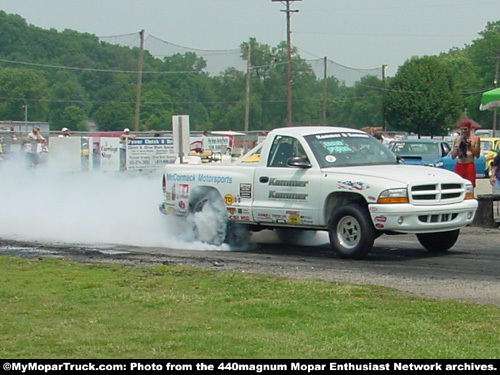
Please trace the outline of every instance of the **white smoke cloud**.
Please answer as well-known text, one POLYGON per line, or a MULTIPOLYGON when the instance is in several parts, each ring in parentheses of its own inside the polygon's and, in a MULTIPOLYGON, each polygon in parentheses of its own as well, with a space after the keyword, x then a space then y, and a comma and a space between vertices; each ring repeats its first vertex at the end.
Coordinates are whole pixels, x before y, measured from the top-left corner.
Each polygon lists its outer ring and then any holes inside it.
POLYGON ((193 233, 182 219, 163 215, 157 210, 162 198, 161 172, 149 174, 89 172, 71 173, 62 173, 43 166, 30 170, 22 158, 0 161, 0 237, 5 239, 49 241, 67 243, 94 244, 121 244, 141 246, 152 246, 198 250, 228 250, 227 245, 215 246, 195 241, 193 233))

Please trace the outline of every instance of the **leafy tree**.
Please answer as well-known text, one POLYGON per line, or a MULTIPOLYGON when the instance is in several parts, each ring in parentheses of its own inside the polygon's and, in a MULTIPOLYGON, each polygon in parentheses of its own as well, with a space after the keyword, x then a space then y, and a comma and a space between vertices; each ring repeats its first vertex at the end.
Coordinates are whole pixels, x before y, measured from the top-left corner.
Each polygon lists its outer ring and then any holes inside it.
POLYGON ((98 129, 102 131, 121 131, 125 128, 133 128, 134 118, 134 107, 132 103, 111 102, 103 105, 94 113, 94 119, 98 125, 98 129))
POLYGON ((493 118, 490 111, 480 111, 479 108, 481 96, 481 92, 485 91, 495 88, 500 82, 495 82, 495 74, 497 65, 500 61, 496 60, 500 57, 500 20, 495 22, 488 22, 485 30, 480 32, 481 37, 473 41, 472 45, 469 46, 464 50, 471 63, 475 68, 476 76, 476 85, 471 87, 479 87, 481 90, 474 95, 468 103, 468 107, 473 118, 477 120, 485 127, 492 128, 493 118))
POLYGON ((437 135, 446 134, 446 129, 452 126, 458 117, 463 107, 463 100, 453 81, 450 68, 437 57, 433 56, 426 56, 422 57, 415 57, 407 61, 399 69, 395 77, 389 81, 388 90, 384 96, 384 103, 388 129, 414 132, 420 135, 437 135))
POLYGON ((86 127, 86 115, 81 107, 71 105, 66 107, 62 115, 61 120, 65 127, 67 127, 70 129, 78 131, 83 131, 87 130, 86 127))
POLYGON ((39 74, 33 70, 21 68, 5 68, 0 70, 0 109, 0 117, 7 119, 20 121, 24 120, 26 113, 28 113, 28 121, 46 121, 47 117, 47 89, 45 79, 39 74), (27 112, 25 111, 27 105, 27 112))

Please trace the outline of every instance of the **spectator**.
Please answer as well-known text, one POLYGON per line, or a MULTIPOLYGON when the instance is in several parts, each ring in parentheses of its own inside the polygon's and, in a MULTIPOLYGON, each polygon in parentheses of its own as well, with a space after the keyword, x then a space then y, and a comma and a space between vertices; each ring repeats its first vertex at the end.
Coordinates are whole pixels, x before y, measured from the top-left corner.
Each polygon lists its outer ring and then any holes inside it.
POLYGON ((490 183, 492 186, 492 193, 495 194, 500 194, 500 152, 498 152, 497 155, 494 160, 492 166, 490 179, 490 183))
POLYGON ((125 128, 123 131, 123 132, 120 137, 120 139, 123 143, 124 142, 128 139, 132 139, 135 138, 135 135, 131 134, 129 128, 125 128))
POLYGON ((472 123, 468 118, 461 121, 460 129, 461 134, 455 138, 452 150, 451 156, 453 159, 458 158, 453 171, 472 183, 475 188, 476 184, 476 169, 475 167, 474 158, 480 156, 480 138, 472 133, 471 135, 472 123))
POLYGON ((37 166, 40 162, 40 157, 43 150, 43 146, 48 142, 40 133, 40 125, 34 125, 32 131, 28 134, 27 139, 24 145, 24 151, 27 155, 29 166, 33 168, 37 166))
POLYGON ((383 144, 387 146, 388 148, 395 140, 395 133, 393 132, 389 132, 387 136, 383 138, 383 144))
POLYGON ((64 127, 63 127, 61 131, 62 133, 57 137, 70 137, 70 130, 68 128, 64 127))

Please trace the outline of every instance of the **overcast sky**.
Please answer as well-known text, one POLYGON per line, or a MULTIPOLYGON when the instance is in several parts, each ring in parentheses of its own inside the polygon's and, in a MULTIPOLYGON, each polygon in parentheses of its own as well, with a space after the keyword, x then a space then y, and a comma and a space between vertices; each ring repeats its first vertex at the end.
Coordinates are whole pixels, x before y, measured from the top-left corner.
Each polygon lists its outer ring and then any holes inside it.
MULTIPOLYGON (((306 59, 327 58, 339 64, 358 69, 369 69, 388 65, 387 76, 393 76, 399 66, 412 56, 435 55, 455 47, 461 48, 471 43, 486 26, 487 22, 500 20, 500 2, 496 0, 298 0, 291 3, 291 9, 300 11, 291 15, 292 44, 299 48, 301 56, 306 59)), ((165 41, 190 48, 205 50, 220 50, 237 49, 241 43, 254 36, 258 42, 274 47, 281 41, 286 40, 286 19, 284 2, 265 0, 0 0, 0 8, 8 13, 20 14, 30 24, 48 29, 53 28, 59 31, 70 29, 102 36, 108 36, 137 33, 144 28, 146 35, 146 48, 148 48, 148 34, 165 41)))

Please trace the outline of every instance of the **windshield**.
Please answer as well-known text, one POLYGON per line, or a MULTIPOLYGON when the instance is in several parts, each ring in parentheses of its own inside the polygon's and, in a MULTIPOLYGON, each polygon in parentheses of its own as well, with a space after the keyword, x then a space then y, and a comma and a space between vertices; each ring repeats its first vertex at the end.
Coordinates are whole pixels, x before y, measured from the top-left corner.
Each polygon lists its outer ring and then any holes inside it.
POLYGON ((305 137, 321 167, 340 167, 366 165, 393 164, 397 164, 397 156, 379 141, 367 134, 359 133, 339 132, 334 133, 311 135, 305 137))
POLYGON ((492 142, 490 141, 481 141, 480 144, 480 149, 483 151, 490 151, 492 148, 492 142))
POLYGON ((435 155, 440 155, 439 144, 435 143, 421 142, 394 142, 394 143, 391 149, 394 152, 399 155, 410 156, 435 155))

